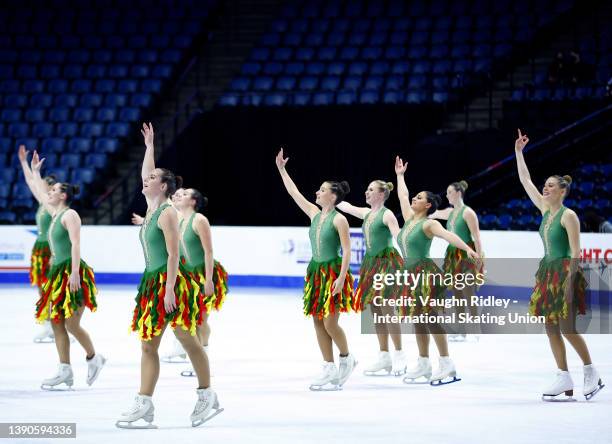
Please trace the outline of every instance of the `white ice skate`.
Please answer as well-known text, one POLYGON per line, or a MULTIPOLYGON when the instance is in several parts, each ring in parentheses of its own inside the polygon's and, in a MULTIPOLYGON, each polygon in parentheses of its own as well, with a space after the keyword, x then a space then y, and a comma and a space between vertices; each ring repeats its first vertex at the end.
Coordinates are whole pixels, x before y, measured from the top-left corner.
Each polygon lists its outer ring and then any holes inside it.
POLYGON ((584 366, 584 382, 583 393, 587 401, 593 398, 605 385, 603 384, 599 374, 595 367, 592 364, 584 366))
POLYGON ((543 401, 556 402, 571 402, 576 401, 573 397, 573 389, 574 385, 571 376, 568 371, 558 370, 556 377, 552 385, 547 388, 543 391, 542 398, 543 401), (559 396, 564 394, 566 398, 559 398, 559 396))
POLYGON ((129 429, 153 429, 158 427, 152 424, 154 417, 154 407, 151 396, 142 395, 138 394, 135 398, 134 403, 129 411, 122 413, 120 419, 116 421, 115 427, 129 429), (139 424, 134 424, 142 420, 139 424))
POLYGON ((37 330, 38 330, 33 339, 34 343, 51 343, 55 342, 54 335, 51 325, 50 321, 46 321, 42 324, 39 324, 37 330))
POLYGON ((432 373, 432 367, 430 361, 428 357, 419 357, 416 366, 406 371, 405 376, 402 381, 407 384, 429 384, 432 373))
POLYGON ((348 379, 352 373, 358 362, 351 353, 345 357, 340 356, 339 360, 338 379, 338 385, 342 387, 348 379))
POLYGON ((435 373, 431 377, 430 384, 433 386, 437 386, 444 385, 461 381, 461 379, 456 376, 456 370, 453 361, 448 357, 442 357, 442 355, 439 359, 439 367, 435 373))
POLYGON ((377 361, 375 362, 364 370, 364 375, 369 376, 390 376, 392 369, 392 362, 390 354, 388 351, 380 351, 378 355, 377 361))
POLYGON ((197 427, 208 421, 222 412, 225 409, 220 408, 218 399, 216 394, 210 387, 206 389, 197 389, 198 400, 190 417, 193 427, 197 427))
POLYGON ((161 361, 167 363, 187 363, 187 355, 185 351, 179 341, 174 337, 172 348, 168 353, 161 357, 161 361))
POLYGON ((338 370, 333 362, 325 362, 323 365, 321 374, 316 378, 310 386, 310 391, 334 391, 341 390, 341 387, 338 382, 338 370))
POLYGON ((395 376, 400 376, 406 373, 407 367, 407 359, 405 353, 401 350, 394 350, 392 358, 392 374, 395 376))
POLYGON ((88 367, 88 373, 86 382, 90 387, 96 379, 97 379, 102 368, 106 362, 106 358, 99 354, 95 354, 93 358, 87 361, 88 367))
POLYGON ((56 391, 71 390, 73 383, 73 374, 72 369, 70 364, 66 364, 60 363, 58 367, 58 372, 54 377, 43 380, 41 385, 41 389, 51 391, 56 391), (59 388, 57 387, 62 384, 65 384, 67 388, 59 388))

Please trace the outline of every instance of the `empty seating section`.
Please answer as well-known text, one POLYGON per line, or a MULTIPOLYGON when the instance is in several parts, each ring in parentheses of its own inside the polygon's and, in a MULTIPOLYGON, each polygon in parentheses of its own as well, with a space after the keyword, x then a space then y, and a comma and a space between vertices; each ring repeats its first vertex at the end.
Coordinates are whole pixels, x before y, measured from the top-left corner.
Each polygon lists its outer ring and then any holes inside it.
POLYGON ((538 27, 545 25, 560 13, 570 9, 574 1, 500 0, 436 0, 432 1, 374 0, 370 1, 340 0, 295 0, 287 3, 278 18, 252 51, 250 57, 218 103, 223 106, 255 105, 259 106, 306 105, 333 105, 423 103, 427 102, 444 103, 454 99, 457 91, 469 82, 476 82, 499 60, 505 60, 510 56, 515 45, 530 41, 538 27))
MULTIPOLYGON (((593 210, 600 216, 608 220, 612 220, 612 164, 586 164, 571 173, 574 182, 569 197, 563 202, 566 207, 574 209, 584 223, 583 217, 586 211, 593 210)), ((528 198, 524 197, 520 199, 513 199, 493 209, 482 209, 480 220, 480 228, 484 229, 513 230, 537 230, 541 220, 541 215, 528 198)))
POLYGON ((0 13, 0 173, 3 186, 0 198, 0 206, 9 211, 26 208, 26 213, 18 212, 17 221, 30 222, 35 205, 28 192, 21 193, 24 179, 20 171, 16 153, 18 145, 25 144, 29 150, 38 149, 47 159, 45 173, 55 173, 60 179, 81 183, 87 194, 87 185, 94 181, 97 173, 107 167, 111 155, 120 149, 122 139, 131 134, 143 111, 151 105, 175 70, 196 35, 202 31, 204 21, 217 0, 189 0, 178 2, 163 0, 124 2, 117 0, 59 0, 54 2, 16 1, 5 2, 0 13))

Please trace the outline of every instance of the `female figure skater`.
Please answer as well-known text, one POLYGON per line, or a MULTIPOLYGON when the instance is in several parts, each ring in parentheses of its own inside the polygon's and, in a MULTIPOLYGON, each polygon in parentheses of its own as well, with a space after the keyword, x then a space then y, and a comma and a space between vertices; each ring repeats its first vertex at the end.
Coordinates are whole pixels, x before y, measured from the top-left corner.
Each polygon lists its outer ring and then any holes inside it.
MULTIPOLYGON (((187 189, 175 192, 174 196, 178 196, 174 205, 180 213, 180 252, 181 260, 193 279, 200 285, 200 292, 198 296, 199 314, 202 318, 198 320, 197 336, 205 352, 208 356, 208 343, 211 331, 208 321, 209 314, 213 309, 219 311, 224 301, 227 291, 227 273, 221 264, 214 259, 212 246, 211 229, 208 219, 198 211, 206 205, 207 200, 197 189, 187 189)), ((184 376, 194 376, 193 370, 180 372, 184 376)))
MULTIPOLYGON (((457 235, 482 258, 482 250, 478 218, 474 210, 463 203, 468 185, 466 181, 452 182, 447 188, 446 196, 452 207, 435 211, 429 218, 447 220, 447 230, 457 235)), ((482 261, 477 262, 469 258, 464 250, 448 245, 444 260, 443 271, 456 276, 461 274, 464 280, 467 275, 472 283, 478 273, 484 274, 482 261)), ((450 289, 456 299, 467 299, 471 315, 478 316, 477 307, 470 304, 471 296, 475 295, 476 285, 467 285, 459 290, 458 285, 453 285, 450 289)), ((449 334, 449 341, 466 341, 466 332, 459 334, 449 334)), ((457 313, 464 311, 463 306, 456 305, 457 313)), ((478 329, 477 325, 473 328, 478 329)))
POLYGON ((310 390, 340 390, 358 363, 349 351, 345 333, 338 323, 340 312, 350 312, 352 304, 352 292, 353 278, 348 269, 350 261, 350 247, 349 226, 346 218, 336 211, 336 206, 350 190, 347 182, 324 181, 316 193, 316 205, 308 201, 300 192, 286 170, 286 165, 289 159, 283 157, 282 147, 276 157, 276 164, 286 189, 289 194, 300 208, 311 220, 309 235, 312 251, 312 258, 307 269, 304 288, 304 315, 312 316, 319 346, 324 359, 323 371, 310 386, 310 390), (336 344, 340 352, 339 369, 335 367, 332 342, 336 344), (338 248, 342 246, 342 258, 338 254, 338 248))
POLYGON ((177 189, 177 178, 171 171, 154 167, 154 133, 152 125, 143 124, 142 133, 144 137, 146 148, 142 169, 143 191, 147 201, 147 213, 140 231, 140 239, 143 249, 146 266, 138 291, 131 328, 140 335, 142 349, 140 390, 131 409, 123 414, 115 426, 122 428, 153 428, 154 410, 152 397, 159 375, 159 362, 158 349, 164 332, 169 323, 189 356, 198 379, 197 401, 190 418, 193 426, 198 426, 222 411, 219 407, 217 396, 210 386, 210 380, 208 359, 195 336, 199 314, 198 299, 199 287, 179 261, 179 232, 177 212, 166 200, 177 189), (141 426, 133 424, 143 418, 147 425, 141 426))
POLYGON ((588 401, 604 386, 598 373, 592 363, 588 348, 582 336, 576 332, 575 323, 577 314, 585 314, 586 310, 585 301, 586 281, 578 263, 580 256, 580 224, 576 213, 562 204, 569 193, 572 181, 570 176, 550 176, 545 183, 541 194, 531 180, 523 154, 523 150, 529 141, 528 135, 523 135, 519 128, 515 146, 518 173, 520 181, 532 202, 542 213, 543 217, 539 231, 544 245, 545 255, 541 261, 536 274, 536 284, 530 300, 530 315, 546 316, 546 329, 552 352, 558 368, 557 375, 552 385, 544 390, 542 398, 546 401, 555 400, 573 400, 573 382, 568 371, 564 337, 577 352, 584 364, 584 379, 583 394, 588 401), (563 394, 567 397, 560 399, 556 397, 563 394))
MULTIPOLYGON (((374 285, 375 274, 393 274, 403 266, 403 261, 401 256, 393 246, 391 233, 399 231, 398 221, 392 211, 388 210, 384 205, 394 187, 393 183, 376 180, 370 183, 365 193, 366 202, 370 207, 356 207, 345 201, 340 202, 336 207, 342 211, 364 220, 362 227, 366 250, 360 269, 359 283, 354 296, 355 311, 359 312, 369 305, 373 313, 380 315, 394 315, 393 308, 386 305, 382 306, 372 303, 375 296, 380 294, 387 298, 395 298, 399 296, 392 293, 399 287, 387 287, 383 290, 375 290, 374 285)), ((380 349, 378 360, 365 370, 364 374, 368 376, 375 376, 384 371, 388 375, 392 373, 397 376, 404 374, 406 370, 406 356, 402 350, 401 331, 399 324, 377 323, 375 325, 380 349), (395 350, 392 358, 389 352, 389 335, 393 343, 395 350)))
MULTIPOLYGON (((29 275, 31 284, 38 286, 39 298, 43 285, 47 280, 47 276, 51 254, 48 241, 48 230, 52 219, 42 203, 44 199, 47 199, 47 194, 49 190, 56 182, 54 176, 47 176, 43 178, 47 188, 43 189, 43 195, 39 194, 36 184, 34 182, 33 175, 27 160, 28 154, 24 145, 19 145, 18 155, 24 176, 28 187, 39 204, 36 214, 36 222, 38 233, 37 238, 32 249, 30 271, 29 275)), ((34 343, 54 342, 53 331, 49 320, 44 321, 40 330, 34 337, 34 343)))
POLYGON ((87 384, 91 385, 97 378, 106 360, 102 355, 96 353, 89 334, 80 325, 81 318, 86 307, 93 311, 97 309, 95 280, 93 271, 80 257, 80 236, 81 220, 77 212, 69 207, 72 200, 79 190, 78 186, 65 183, 55 183, 47 193, 47 199, 42 198, 49 184, 40 177, 40 170, 45 159, 40 159, 35 150, 32 160, 31 167, 33 183, 45 209, 52 217, 48 232, 48 237, 51 254, 51 259, 48 279, 43 285, 40 298, 37 303, 35 317, 38 322, 51 321, 60 362, 57 375, 42 382, 41 388, 47 390, 56 390, 57 385, 64 384, 69 388, 73 385, 73 375, 70 359, 70 342, 68 331, 72 334, 85 350, 88 367, 87 384))
MULTIPOLYGON (((408 189, 403 177, 408 165, 396 156, 395 168, 398 186, 398 195, 405 224, 396 236, 404 258, 404 270, 413 276, 422 275, 413 291, 409 286, 404 286, 404 296, 413 299, 413 304, 406 313, 413 316, 435 312, 436 307, 429 305, 445 298, 446 290, 441 279, 443 273, 429 257, 431 243, 434 236, 442 238, 451 244, 466 251, 469 256, 475 259, 479 256, 455 234, 445 230, 439 222, 428 218, 437 208, 440 202, 440 197, 428 191, 419 192, 410 202, 408 189), (430 304, 423 304, 421 298, 428 300, 430 304)), ((447 339, 443 328, 438 324, 414 323, 419 355, 416 367, 405 374, 404 383, 413 383, 419 378, 423 377, 432 385, 441 385, 459 381, 454 364, 449 357, 447 339), (432 369, 429 359, 429 333, 433 336, 440 355, 438 371, 432 376, 432 369)))

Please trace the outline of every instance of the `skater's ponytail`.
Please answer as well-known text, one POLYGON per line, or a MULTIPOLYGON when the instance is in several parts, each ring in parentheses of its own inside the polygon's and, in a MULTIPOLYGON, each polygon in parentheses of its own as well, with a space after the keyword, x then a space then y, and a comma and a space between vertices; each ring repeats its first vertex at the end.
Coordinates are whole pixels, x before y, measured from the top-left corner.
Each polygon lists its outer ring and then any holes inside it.
POLYGON ((182 187, 183 180, 181 176, 177 176, 171 171, 167 169, 163 168, 159 168, 160 172, 161 170, 160 181, 161 183, 165 183, 167 186, 165 193, 165 196, 168 197, 172 196, 176 191, 178 189, 182 187))
POLYGON ((192 188, 190 189, 191 193, 191 197, 195 202, 194 209, 197 213, 198 212, 208 205, 208 199, 204 196, 202 194, 199 190, 192 188))
POLYGON ((564 198, 565 198, 569 195, 571 188, 572 180, 571 176, 567 175, 562 176, 558 175, 554 175, 556 176, 553 176, 558 182, 560 188, 565 190, 565 193, 564 198))
POLYGON ((337 181, 327 181, 330 187, 331 192, 336 195, 336 200, 335 205, 337 205, 343 201, 345 197, 350 191, 350 187, 347 181, 335 182, 337 181))
POLYGON ((374 181, 378 187, 378 191, 380 192, 384 192, 384 198, 385 202, 389 197, 390 193, 394 188, 394 184, 391 182, 386 182, 382 180, 376 180, 374 181))
POLYGON ((430 191, 425 191, 426 199, 427 202, 431 204, 430 208, 428 208, 427 213, 427 215, 433 214, 438 208, 443 200, 438 195, 430 191))
POLYGON ((80 186, 77 184, 64 183, 66 182, 60 184, 60 192, 66 194, 66 201, 65 199, 66 204, 70 204, 76 195, 78 195, 80 191, 80 186))
POLYGON ((457 192, 461 192, 462 198, 465 198, 465 194, 467 189, 468 189, 468 183, 464 180, 460 180, 462 181, 450 183, 452 184, 451 185, 455 190, 457 192))

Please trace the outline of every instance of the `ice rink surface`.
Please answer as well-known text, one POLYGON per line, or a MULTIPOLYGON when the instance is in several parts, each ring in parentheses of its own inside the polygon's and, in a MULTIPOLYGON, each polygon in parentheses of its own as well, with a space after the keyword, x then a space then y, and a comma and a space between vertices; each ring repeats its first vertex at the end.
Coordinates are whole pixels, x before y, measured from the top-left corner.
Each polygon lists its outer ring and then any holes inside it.
MULTIPOLYGON (((578 403, 545 403, 540 400, 541 390, 553 380, 556 368, 545 335, 483 335, 479 342, 450 343, 450 351, 463 381, 440 387, 404 385, 399 377, 363 377, 363 368, 375 359, 378 348, 375 336, 360 334, 360 316, 343 314, 341 320, 352 350, 360 364, 341 392, 310 392, 307 387, 322 365, 311 320, 302 317, 300 290, 232 288, 222 312, 211 315, 212 334, 210 348, 213 386, 225 411, 199 428, 192 428, 189 417, 196 400, 196 380, 178 375, 188 364, 162 364, 161 375, 154 397, 156 430, 119 430, 114 425, 120 414, 130 407, 139 385, 140 350, 137 336, 128 332, 136 292, 134 287, 101 286, 98 312, 84 315, 82 325, 90 332, 97 350, 109 359, 97 382, 90 388, 85 383, 87 368, 83 349, 76 343, 72 344, 72 361, 75 377, 73 392, 47 392, 39 389, 41 380, 56 373, 57 357, 54 344, 33 344, 35 289, 18 286, 0 286, 0 302, 5 313, 0 327, 0 422, 77 422, 77 443, 269 443, 402 443, 612 443, 612 335, 593 335, 586 337, 596 366, 607 386, 589 403, 582 396, 582 367, 577 355, 568 348, 568 357, 578 403)), ((404 344, 413 364, 417 356, 415 337, 404 335, 404 344)), ((15 440, 15 442, 56 443, 66 441, 56 439, 15 440)), ((162 352, 169 348, 171 335, 168 329, 162 344, 162 352)), ((432 343, 431 356, 437 366, 437 353, 432 343)))

